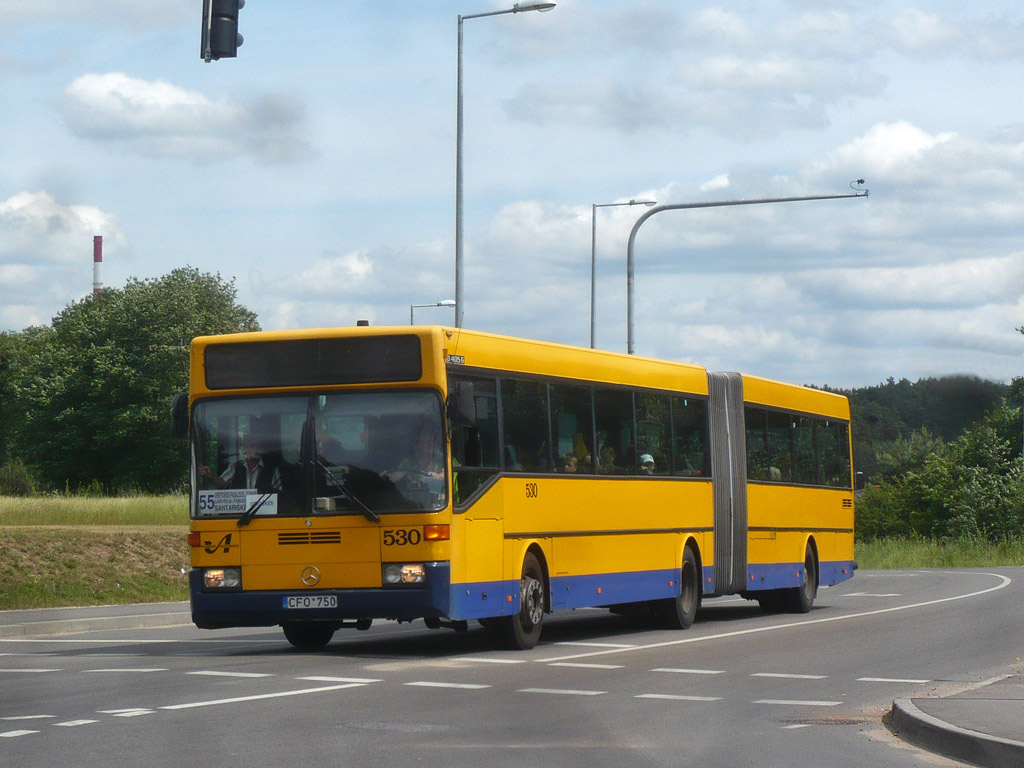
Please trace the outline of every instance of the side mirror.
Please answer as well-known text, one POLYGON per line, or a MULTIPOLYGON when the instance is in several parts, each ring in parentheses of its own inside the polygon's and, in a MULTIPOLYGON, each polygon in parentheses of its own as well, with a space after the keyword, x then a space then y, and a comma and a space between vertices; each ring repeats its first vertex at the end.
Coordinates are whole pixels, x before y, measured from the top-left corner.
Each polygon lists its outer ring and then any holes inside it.
POLYGON ((185 438, 188 434, 189 424, 188 393, 176 393, 173 398, 171 408, 171 436, 185 438))
POLYGON ((449 391, 448 404, 448 418, 454 424, 460 426, 475 426, 477 422, 477 415, 474 383, 466 381, 455 381, 449 391))

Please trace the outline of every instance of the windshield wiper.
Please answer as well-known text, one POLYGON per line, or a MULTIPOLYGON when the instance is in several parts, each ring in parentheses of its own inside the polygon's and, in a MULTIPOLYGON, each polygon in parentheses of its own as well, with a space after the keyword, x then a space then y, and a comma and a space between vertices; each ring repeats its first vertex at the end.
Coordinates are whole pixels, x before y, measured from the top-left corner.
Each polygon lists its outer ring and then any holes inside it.
POLYGON ((342 494, 359 507, 365 517, 374 522, 380 522, 380 516, 371 509, 357 497, 344 485, 344 481, 338 479, 327 465, 317 456, 315 463, 319 468, 323 470, 329 481, 342 492, 342 494))
POLYGON ((246 510, 243 514, 237 521, 237 526, 241 527, 250 523, 252 519, 270 498, 274 494, 266 493, 259 496, 246 510))

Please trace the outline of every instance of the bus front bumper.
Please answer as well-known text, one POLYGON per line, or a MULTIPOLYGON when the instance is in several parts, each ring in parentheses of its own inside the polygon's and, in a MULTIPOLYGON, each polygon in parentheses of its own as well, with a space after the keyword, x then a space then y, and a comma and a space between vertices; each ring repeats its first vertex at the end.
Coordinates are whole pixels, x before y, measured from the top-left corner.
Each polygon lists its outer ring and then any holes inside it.
POLYGON ((427 578, 423 587, 341 589, 327 590, 306 589, 254 591, 209 591, 203 589, 201 569, 193 568, 190 573, 190 596, 192 619, 197 627, 207 629, 238 627, 274 626, 297 621, 316 621, 337 622, 364 619, 386 619, 409 620, 420 618, 447 618, 450 610, 450 568, 447 562, 427 563, 427 578), (289 607, 289 598, 300 598, 290 601, 303 607, 289 607), (318 602, 332 607, 314 607, 318 602))

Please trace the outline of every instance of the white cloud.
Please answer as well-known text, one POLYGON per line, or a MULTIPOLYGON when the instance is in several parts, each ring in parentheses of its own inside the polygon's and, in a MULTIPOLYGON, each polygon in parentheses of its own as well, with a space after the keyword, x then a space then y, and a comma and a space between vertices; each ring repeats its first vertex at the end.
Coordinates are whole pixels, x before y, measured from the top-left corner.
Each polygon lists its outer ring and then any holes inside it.
POLYGON ((266 164, 288 163, 308 158, 312 152, 300 133, 304 110, 299 102, 289 96, 273 95, 248 104, 222 98, 214 102, 204 95, 160 80, 150 81, 134 78, 118 71, 102 74, 86 74, 75 79, 65 90, 63 104, 64 117, 72 131, 79 137, 114 144, 136 154, 153 157, 178 158, 201 162, 221 162, 245 153, 266 164))
POLYGON ((104 235, 115 249, 123 242, 114 218, 96 207, 80 205, 61 206, 49 193, 24 191, 0 202, 0 264, 65 264, 84 258, 83 253, 88 254, 91 261, 93 235, 104 235))

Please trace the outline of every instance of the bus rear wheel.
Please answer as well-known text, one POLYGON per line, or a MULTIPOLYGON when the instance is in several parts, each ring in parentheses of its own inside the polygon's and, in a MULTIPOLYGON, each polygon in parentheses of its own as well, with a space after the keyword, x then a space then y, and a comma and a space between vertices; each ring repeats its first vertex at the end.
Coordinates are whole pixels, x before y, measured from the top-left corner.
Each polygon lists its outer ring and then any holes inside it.
POLYGON ((543 571, 537 558, 532 552, 528 552, 524 559, 520 584, 520 593, 519 610, 515 615, 503 617, 495 620, 505 643, 512 649, 525 650, 532 649, 538 641, 541 633, 546 600, 543 571))
POLYGON ((657 608, 657 614, 666 626, 673 629, 687 629, 693 624, 701 599, 701 578, 696 557, 691 547, 687 546, 684 550, 680 579, 680 594, 676 597, 660 602, 657 608))
POLYGON ((808 613, 812 608, 816 596, 818 584, 818 565, 813 546, 809 542, 805 554, 803 585, 788 590, 785 597, 785 607, 787 611, 794 613, 808 613))
POLYGON ((291 622, 281 625, 286 638, 292 646, 299 650, 308 651, 321 649, 329 643, 336 629, 331 624, 317 622, 291 622))

